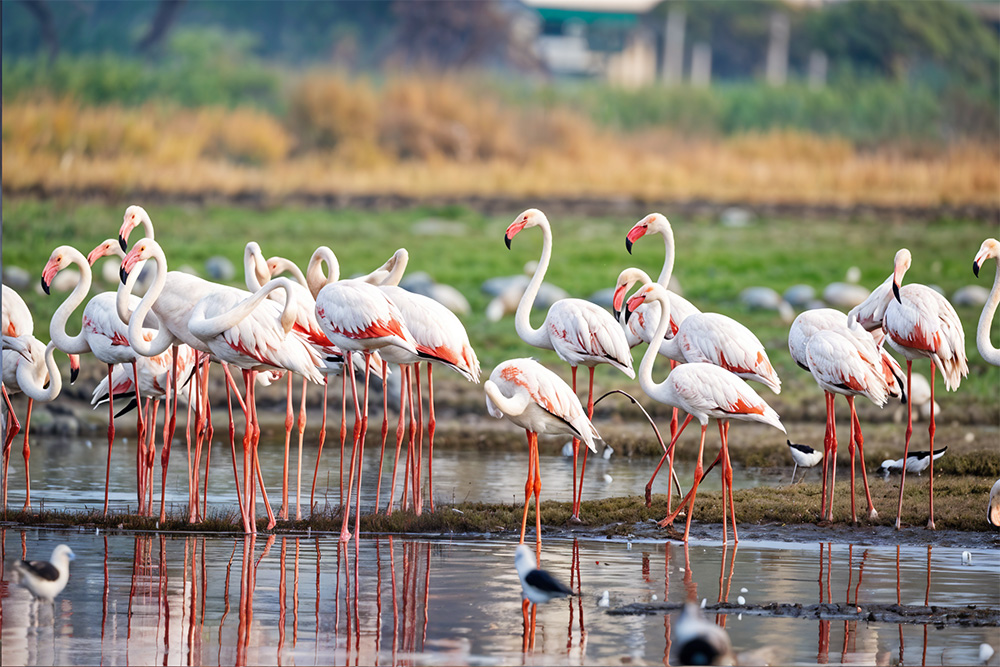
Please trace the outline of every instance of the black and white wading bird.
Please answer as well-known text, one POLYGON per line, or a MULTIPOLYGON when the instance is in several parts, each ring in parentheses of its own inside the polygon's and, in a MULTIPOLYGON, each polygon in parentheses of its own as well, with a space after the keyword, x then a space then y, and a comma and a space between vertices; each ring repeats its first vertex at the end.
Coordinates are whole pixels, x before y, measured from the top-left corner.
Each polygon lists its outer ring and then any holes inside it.
POLYGON ((994 483, 990 493, 987 516, 989 523, 995 527, 1000 528, 1000 480, 994 483))
POLYGON ((707 620, 697 602, 689 600, 685 605, 674 628, 674 640, 672 646, 672 663, 684 665, 736 665, 736 658, 733 652, 729 635, 725 629, 707 620))
MULTIPOLYGON (((912 473, 920 474, 930 466, 930 451, 926 451, 912 452, 905 458, 907 472, 912 473)), ((902 472, 904 459, 903 458, 895 460, 884 460, 880 467, 880 471, 884 477, 888 477, 890 473, 897 472, 902 472)), ((935 450, 933 458, 935 461, 942 457, 947 450, 947 446, 939 450, 935 450)))
POLYGON ((572 590, 557 580, 546 571, 537 568, 536 558, 531 547, 523 543, 517 547, 515 555, 515 566, 522 585, 523 597, 535 604, 546 603, 553 599, 576 595, 572 590))
POLYGON ((798 467, 809 468, 813 467, 822 461, 824 455, 822 451, 817 450, 807 445, 793 443, 789 440, 785 440, 788 446, 794 462, 793 472, 790 484, 794 482, 794 477, 798 467))
POLYGON ((69 575, 69 561, 74 560, 76 555, 67 544, 59 544, 53 551, 49 561, 33 561, 19 560, 14 563, 14 569, 18 574, 18 583, 30 591, 36 598, 50 602, 63 591, 68 581, 69 575))

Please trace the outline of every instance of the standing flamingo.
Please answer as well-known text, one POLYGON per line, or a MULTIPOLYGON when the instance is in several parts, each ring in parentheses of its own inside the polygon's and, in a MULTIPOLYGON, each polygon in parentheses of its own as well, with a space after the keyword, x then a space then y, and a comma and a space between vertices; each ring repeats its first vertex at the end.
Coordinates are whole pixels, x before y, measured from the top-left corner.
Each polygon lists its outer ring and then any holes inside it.
MULTIPOLYGON (((692 418, 697 418, 702 426, 698 460, 692 489, 675 512, 660 522, 661 527, 670 524, 685 502, 690 499, 684 538, 687 542, 697 489, 702 477, 702 462, 705 434, 709 419, 714 417, 718 421, 722 445, 718 458, 722 463, 724 541, 726 537, 726 495, 728 490, 729 508, 732 515, 734 540, 738 541, 732 487, 732 467, 729 459, 727 429, 729 420, 753 421, 770 425, 785 431, 776 412, 766 404, 746 382, 731 372, 712 364, 697 362, 678 365, 661 383, 653 383, 651 371, 669 324, 668 317, 661 317, 652 342, 643 357, 639 371, 640 386, 652 399, 682 409, 689 414, 668 447, 663 458, 671 454, 678 438, 692 418)), ((665 314, 670 305, 665 290, 655 282, 643 286, 626 304, 631 313, 646 300, 658 300, 665 314)))
MULTIPOLYGON (((34 401, 48 402, 54 400, 61 391, 62 383, 60 373, 54 359, 55 344, 51 342, 46 347, 31 334, 23 334, 8 347, 3 347, 2 358, 4 395, 8 420, 14 420, 13 408, 7 395, 24 392, 28 398, 27 412, 25 417, 23 454, 25 465, 26 493, 24 511, 31 510, 29 461, 30 455, 29 438, 31 414, 34 401)), ((11 443, 16 431, 6 437, 3 447, 3 503, 5 512, 7 507, 8 469, 11 443)))
MULTIPOLYGON (((862 303, 849 313, 867 329, 871 330, 881 326, 891 346, 907 359, 907 427, 905 435, 904 460, 907 456, 912 430, 912 396, 910 391, 913 359, 928 358, 931 365, 931 407, 929 431, 930 450, 933 458, 936 425, 933 410, 935 369, 940 369, 947 390, 956 390, 968 372, 962 324, 955 310, 945 298, 930 288, 919 284, 901 285, 902 279, 911 264, 911 253, 904 248, 895 253, 893 274, 862 303), (891 282, 891 291, 886 287, 891 282)), ((931 462, 929 477, 929 519, 926 527, 934 530, 933 501, 933 462, 931 462)), ((901 515, 905 473, 905 468, 901 477, 896 529, 901 528, 901 515)))
POLYGON ((1000 241, 990 238, 983 242, 974 260, 973 267, 974 272, 977 277, 982 266, 987 259, 992 258, 996 261, 998 270, 995 276, 989 298, 984 307, 978 323, 976 341, 979 352, 983 359, 994 366, 1000 366, 1000 349, 993 347, 990 341, 990 331, 994 315, 1000 302, 1000 241))
MULTIPOLYGON (((42 288, 49 294, 49 286, 57 273, 70 265, 76 265, 82 278, 68 297, 57 309, 50 323, 50 337, 60 350, 73 354, 89 352, 107 365, 109 378, 116 363, 132 364, 134 375, 135 369, 136 352, 130 345, 127 328, 116 314, 116 295, 112 292, 101 293, 89 300, 83 311, 81 333, 71 337, 66 331, 66 326, 72 313, 85 299, 92 283, 92 274, 90 264, 80 252, 71 246, 58 246, 51 254, 42 272, 42 288)), ((107 514, 109 502, 110 464, 115 431, 113 401, 109 403, 108 451, 104 513, 107 514)), ((145 432, 145 425, 140 409, 137 413, 137 425, 140 456, 145 432)), ((137 471, 137 493, 140 500, 145 498, 144 476, 137 471)), ((142 338, 149 341, 153 336, 155 330, 143 328, 139 333, 142 338)), ((132 297, 127 303, 130 310, 138 306, 138 298, 132 297)), ((141 406, 141 399, 136 385, 136 401, 141 406)), ((139 512, 142 513, 145 502, 140 502, 139 512)))
POLYGON ((498 419, 504 418, 525 429, 529 447, 529 457, 520 543, 524 543, 527 516, 531 494, 535 496, 536 532, 536 558, 540 560, 541 546, 541 533, 539 497, 541 488, 539 465, 538 434, 568 435, 580 440, 590 451, 597 452, 596 444, 603 441, 583 409, 577 394, 557 375, 533 359, 521 358, 506 361, 496 366, 484 386, 489 414, 498 419))
MULTIPOLYGON (((550 223, 544 214, 536 209, 528 209, 521 214, 506 229, 504 240, 509 250, 512 239, 525 228, 540 227, 542 231, 543 247, 537 268, 522 297, 515 315, 515 325, 518 335, 528 344, 544 349, 552 349, 572 367, 572 389, 576 390, 577 367, 583 365, 589 367, 589 385, 587 410, 588 420, 593 414, 593 387, 594 369, 599 364, 610 364, 631 378, 635 378, 629 346, 623 330, 607 311, 592 303, 582 299, 570 298, 561 299, 551 306, 541 327, 535 330, 530 323, 530 312, 550 262, 552 250, 552 239, 550 223)), ((574 479, 572 519, 578 521, 582 496, 582 482, 586 464, 587 450, 585 450, 578 486, 576 475, 579 440, 573 438, 574 479)))
MULTIPOLYGON (((876 370, 885 384, 889 397, 905 396, 902 385, 902 371, 898 364, 880 344, 883 336, 879 333, 867 333, 843 312, 829 308, 820 308, 805 311, 797 316, 790 327, 788 341, 789 351, 796 364, 807 371, 811 371, 807 348, 812 337, 822 331, 834 331, 849 338, 859 359, 876 370)), ((837 448, 834 403, 834 392, 824 389, 826 401, 826 428, 824 437, 823 486, 821 505, 821 517, 826 517, 828 473, 832 465, 832 476, 835 480, 836 452, 837 448)), ((853 464, 853 451, 856 444, 863 449, 863 438, 857 418, 852 406, 851 427, 854 434, 849 444, 853 464)), ((869 520, 878 517, 869 497, 869 520)), ((866 470, 862 456, 862 471, 867 492, 866 470)), ((852 497, 853 493, 853 475, 852 471, 852 497)))
POLYGON ((340 537, 341 541, 350 541, 351 535, 347 527, 350 511, 350 496, 353 486, 355 460, 358 466, 358 486, 356 510, 355 534, 360 528, 360 512, 361 474, 363 458, 364 436, 367 429, 368 410, 367 395, 372 352, 393 345, 400 347, 413 355, 417 355, 416 342, 404 323, 398 307, 379 288, 357 280, 330 282, 321 289, 316 298, 316 316, 324 332, 332 342, 347 353, 347 367, 353 367, 353 353, 363 353, 365 358, 364 413, 361 412, 354 373, 350 373, 355 411, 352 453, 348 492, 343 509, 344 516, 340 537))

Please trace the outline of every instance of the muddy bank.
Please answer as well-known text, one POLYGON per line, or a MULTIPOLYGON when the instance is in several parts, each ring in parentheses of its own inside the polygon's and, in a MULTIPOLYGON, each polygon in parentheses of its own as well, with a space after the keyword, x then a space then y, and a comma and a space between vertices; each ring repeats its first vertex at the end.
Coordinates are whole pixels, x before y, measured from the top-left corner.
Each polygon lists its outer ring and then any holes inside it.
MULTIPOLYGON (((743 605, 722 602, 707 604, 704 609, 706 613, 729 614, 742 614, 758 616, 785 617, 824 620, 846 620, 901 624, 973 627, 994 627, 1000 625, 1000 610, 972 605, 961 607, 921 606, 874 604, 863 605, 770 603, 763 605, 743 605)), ((608 614, 617 616, 670 614, 678 611, 684 606, 679 603, 635 603, 609 610, 608 614)))

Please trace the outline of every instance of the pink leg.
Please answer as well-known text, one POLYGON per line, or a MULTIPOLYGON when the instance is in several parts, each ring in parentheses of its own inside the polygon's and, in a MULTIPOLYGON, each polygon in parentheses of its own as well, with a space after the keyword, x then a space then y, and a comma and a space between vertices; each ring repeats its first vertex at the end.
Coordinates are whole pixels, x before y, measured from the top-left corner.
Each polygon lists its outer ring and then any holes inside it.
POLYGON ((415 466, 417 421, 416 420, 416 411, 414 407, 412 386, 413 378, 413 371, 410 365, 407 365, 406 370, 407 394, 409 417, 409 426, 407 444, 406 474, 404 477, 403 498, 401 502, 401 510, 412 505, 412 498, 407 501, 408 484, 412 485, 412 479, 415 466))
POLYGON ((897 512, 897 518, 895 524, 897 530, 901 529, 901 515, 903 494, 906 472, 906 467, 905 463, 908 456, 908 450, 912 433, 912 396, 911 391, 912 361, 907 359, 907 426, 905 434, 904 455, 903 459, 904 463, 901 475, 899 496, 897 512))
POLYGON ((30 474, 29 470, 30 448, 29 444, 30 424, 33 403, 33 399, 28 399, 24 431, 23 452, 23 456, 25 464, 26 492, 26 499, 23 507, 24 511, 30 511, 31 507, 30 492, 30 474))
POLYGON ((434 401, 432 377, 432 364, 427 361, 427 376, 429 399, 429 414, 428 431, 429 441, 428 464, 429 497, 430 511, 434 513, 433 474, 433 447, 436 424, 434 409, 434 401))
MULTIPOLYGON (((393 510, 393 501, 397 469, 403 437, 405 429, 405 419, 406 413, 405 409, 406 383, 406 373, 401 365, 400 370, 401 375, 399 415, 398 423, 396 431, 396 447, 394 458, 389 492, 388 495, 389 500, 387 505, 386 512, 387 516, 391 515, 393 510)), ((404 473, 404 481, 406 476, 404 473)))
POLYGON ((417 430, 416 435, 417 446, 414 455, 414 477, 411 490, 413 499, 415 515, 420 516, 422 512, 422 483, 421 479, 422 457, 423 431, 423 408, 420 375, 418 363, 413 363, 413 372, 416 389, 417 421, 417 430))
POLYGON ((154 480, 155 458, 156 449, 155 446, 155 427, 160 399, 153 399, 152 419, 149 423, 148 429, 150 440, 147 463, 148 473, 148 503, 146 512, 147 516, 151 516, 154 493, 154 480))
POLYGON ((850 460, 851 480, 850 482, 852 523, 857 523, 856 509, 855 504, 855 478, 856 474, 855 461, 855 409, 853 396, 846 396, 850 409, 849 436, 849 450, 850 460))
POLYGON ((172 372, 167 375, 166 400, 164 418, 164 443, 161 455, 161 490, 160 521, 165 522, 165 500, 166 478, 172 441, 175 432, 177 401, 177 379, 178 371, 177 346, 171 346, 171 359, 172 372))
MULTIPOLYGON (((571 446, 572 448, 573 462, 572 474, 573 478, 572 495, 571 512, 571 521, 579 522, 579 511, 576 503, 578 486, 577 481, 578 459, 578 452, 580 441, 574 437, 571 446)), ((574 396, 577 392, 577 366, 571 366, 572 386, 574 396)))
POLYGON ((207 514, 207 501, 211 450, 214 433, 214 427, 211 414, 211 402, 208 397, 208 376, 211 366, 206 361, 205 378, 205 393, 206 433, 205 437, 206 451, 202 500, 202 511, 199 520, 203 519, 207 514))
MULTIPOLYGON (((930 463, 929 464, 929 506, 930 516, 926 527, 931 530, 935 530, 934 513, 934 494, 933 490, 934 468, 934 438, 936 430, 934 408, 934 396, 935 364, 931 362, 930 384, 931 388, 931 393, 929 435, 930 463)), ((928 578, 930 574, 928 569, 928 578)))
MULTIPOLYGON (((738 544, 738 534, 736 524, 735 510, 733 492, 733 470, 729 456, 728 439, 729 422, 726 421, 724 431, 724 437, 725 467, 724 472, 729 495, 729 506, 734 538, 734 543, 738 544)), ((732 564, 730 570, 730 585, 732 577, 732 564)), ((722 501, 725 503, 725 496, 722 501)), ((735 553, 733 563, 735 560, 735 553)))
POLYGON ((348 372, 351 378, 354 383, 353 366, 345 365, 344 374, 342 378, 342 415, 340 433, 340 477, 339 498, 341 507, 345 507, 345 499, 343 486, 346 433, 347 386, 348 372))
POLYGON ((352 451, 349 472, 349 481, 347 495, 343 497, 342 505, 343 519, 340 540, 345 543, 351 539, 351 534, 348 527, 350 512, 350 498, 353 487, 355 464, 358 452, 359 431, 361 422, 361 415, 356 384, 356 379, 353 372, 353 366, 352 353, 348 351, 345 369, 350 372, 351 377, 352 391, 355 407, 355 422, 352 451))
POLYGON ((251 413, 253 417, 253 460, 257 478, 261 491, 261 495, 268 518, 266 529, 269 530, 273 529, 276 524, 276 520, 267 495, 259 460, 259 443, 261 431, 255 403, 255 388, 257 371, 251 371, 251 381, 254 388, 253 393, 253 399, 250 405, 251 413))
POLYGON ((868 507, 868 515, 869 521, 874 521, 879 516, 873 504, 868 483, 865 462, 864 452, 863 448, 864 440, 859 421, 852 403, 852 419, 854 422, 854 432, 861 464, 862 475, 868 507))
MULTIPOLYGON (((381 367, 382 390, 383 396, 383 418, 381 434, 381 444, 376 492, 375 513, 376 515, 380 504, 381 479, 382 477, 386 440, 388 431, 388 416, 387 405, 388 401, 387 372, 387 363, 383 359, 381 367)), ((390 499, 392 497, 390 492, 390 499)))
POLYGON ((528 471, 527 480, 525 486, 525 503, 522 518, 522 526, 520 540, 523 545, 526 531, 526 523, 530 500, 534 485, 533 482, 535 459, 534 452, 537 445, 537 435, 530 431, 526 430, 529 448, 528 459, 528 471))
MULTIPOLYGON (((316 475, 318 472, 318 461, 325 443, 326 431, 329 378, 327 375, 324 379, 323 404, 323 409, 318 447, 316 472, 314 472, 314 477, 312 489, 313 496, 315 492, 316 475)), ((296 520, 302 520, 300 499, 301 497, 301 453, 300 456, 298 478, 297 503, 296 520)), ((311 496, 311 503, 310 512, 312 512, 313 504, 313 500, 311 496)))
MULTIPOLYGON (((582 501, 582 492, 583 482, 589 450, 589 448, 584 448, 579 480, 577 487, 577 496, 575 501, 576 511, 575 517, 578 519, 582 501)), ((589 420, 593 415, 593 390, 594 368, 592 365, 589 369, 589 378, 588 401, 587 407, 589 420)))
POLYGON ((828 480, 830 461, 831 425, 834 420, 833 394, 829 392, 824 393, 826 412, 826 421, 824 439, 823 476, 821 500, 821 511, 820 515, 821 521, 825 519, 826 511, 828 480))
MULTIPOLYGON (((651 491, 653 483, 663 463, 668 457, 673 460, 672 454, 676 442, 680 435, 692 419, 691 415, 688 415, 682 425, 672 434, 670 444, 662 456, 660 461, 645 488, 646 506, 651 508, 651 491)), ((668 483, 668 495, 670 494, 669 481, 668 483)), ((668 506, 668 514, 671 512, 668 506)))
MULTIPOLYGON (((297 421, 298 439, 297 474, 296 505, 296 520, 301 519, 301 466, 304 436, 306 425, 306 399, 307 379, 303 377, 299 412, 297 421)), ((325 377, 324 379, 324 395, 325 393, 325 377)), ((325 419, 322 427, 325 429, 325 419)), ((325 394, 324 396, 324 409, 325 407, 325 394)))
POLYGON ((106 485, 104 509, 104 516, 107 516, 109 505, 110 467, 112 449, 115 431, 114 424, 114 413, 112 383, 112 379, 113 364, 108 364, 109 421, 108 434, 108 453, 106 471, 106 485))
POLYGON ((231 388, 236 395, 241 405, 245 409, 237 387, 226 363, 222 364, 226 380, 227 402, 229 422, 229 432, 234 475, 238 503, 242 520, 243 520, 245 531, 249 533, 249 520, 243 500, 243 494, 240 487, 240 481, 236 458, 235 443, 235 428, 232 410, 231 395, 231 388))
POLYGON ((9 460, 11 449, 12 440, 20 430, 21 426, 16 417, 6 387, 0 382, 0 391, 4 400, 7 412, 7 417, 6 432, 4 436, 3 449, 3 504, 5 515, 7 510, 7 499, 9 460))
MULTIPOLYGON (((365 370, 364 403, 362 422, 360 433, 360 438, 355 447, 361 446, 358 453, 358 477, 357 492, 355 506, 355 537, 360 535, 361 496, 362 482, 363 452, 367 430, 368 420, 368 389, 370 378, 371 352, 365 352, 365 370)), ((358 544, 356 541, 356 549, 358 544)))
POLYGON ((830 399, 831 405, 831 434, 830 457, 830 477, 828 507, 828 513, 827 520, 833 522, 833 508, 835 485, 837 454, 838 442, 837 442, 835 418, 833 406, 835 398, 832 394, 830 399))
POLYGON ((136 397, 137 408, 136 412, 137 418, 137 442, 141 463, 139 467, 137 490, 140 494, 138 511, 140 515, 143 513, 145 485, 144 480, 144 475, 146 439, 146 433, 145 429, 147 420, 142 409, 143 404, 140 397, 136 363, 132 363, 134 389, 136 397))
POLYGON ((536 562, 540 564, 541 558, 541 548, 540 497, 541 484, 539 451, 537 441, 537 435, 536 433, 534 447, 534 481, 533 488, 535 499, 536 531, 536 562))
POLYGON ((279 516, 284 520, 288 520, 288 503, 289 499, 288 486, 289 458, 291 430, 294 422, 292 404, 292 373, 287 373, 286 402, 285 435, 284 449, 282 484, 282 504, 279 511, 279 516))
POLYGON ((696 497, 696 494, 702 473, 702 460, 705 436, 707 426, 702 426, 698 460, 696 467, 693 487, 690 494, 691 498, 688 507, 688 513, 684 536, 684 543, 688 542, 690 527, 693 516, 693 508, 696 497))

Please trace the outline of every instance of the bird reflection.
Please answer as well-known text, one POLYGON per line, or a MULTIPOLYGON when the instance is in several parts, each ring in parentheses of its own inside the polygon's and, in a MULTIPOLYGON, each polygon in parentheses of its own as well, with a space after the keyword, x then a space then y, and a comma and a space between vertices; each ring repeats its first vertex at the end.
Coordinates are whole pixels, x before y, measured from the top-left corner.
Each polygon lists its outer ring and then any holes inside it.
MULTIPOLYGON (((718 602, 729 603, 729 596, 733 575, 737 550, 738 552, 738 543, 735 542, 728 572, 728 578, 725 583, 725 587, 723 590, 724 582, 724 577, 727 555, 728 545, 723 541, 723 546, 719 580, 719 595, 718 602)), ((716 614, 716 624, 724 628, 726 627, 727 614, 716 614)))

